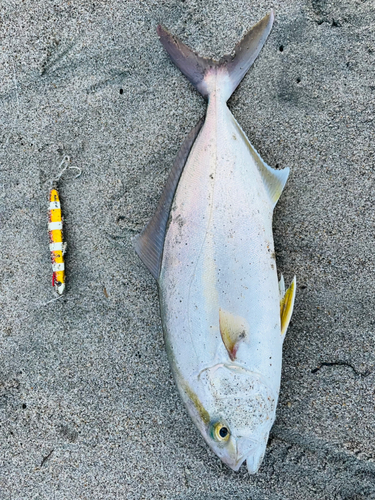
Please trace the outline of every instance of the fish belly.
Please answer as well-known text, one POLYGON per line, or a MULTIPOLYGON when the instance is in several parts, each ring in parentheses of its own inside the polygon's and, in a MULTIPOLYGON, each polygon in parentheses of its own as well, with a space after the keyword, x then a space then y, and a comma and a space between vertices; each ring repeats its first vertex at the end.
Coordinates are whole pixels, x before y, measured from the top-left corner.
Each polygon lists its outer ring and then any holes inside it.
POLYGON ((186 380, 196 379, 202 370, 220 363, 234 363, 259 374, 277 396, 280 383, 281 363, 280 312, 278 286, 272 232, 272 207, 257 166, 256 153, 250 149, 239 126, 226 106, 212 110, 209 105, 206 121, 193 147, 177 188, 164 245, 163 259, 159 281, 162 317, 167 350, 173 371, 186 380), (234 360, 230 360, 220 333, 219 315, 220 309, 242 319, 246 325, 247 333, 245 341, 241 342, 234 360))

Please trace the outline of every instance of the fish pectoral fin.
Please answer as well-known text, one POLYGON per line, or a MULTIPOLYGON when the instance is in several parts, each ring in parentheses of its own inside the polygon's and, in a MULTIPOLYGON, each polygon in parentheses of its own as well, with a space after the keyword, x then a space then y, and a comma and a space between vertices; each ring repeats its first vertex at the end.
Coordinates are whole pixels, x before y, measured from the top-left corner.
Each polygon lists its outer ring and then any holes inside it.
POLYGON ((219 323, 221 336, 224 344, 232 361, 235 360, 237 351, 239 346, 239 343, 248 337, 248 328, 247 321, 243 318, 239 316, 234 315, 222 309, 219 309, 219 323))
POLYGON ((182 145, 171 170, 154 215, 135 241, 135 249, 137 254, 149 270, 156 280, 159 278, 160 270, 168 219, 171 207, 177 186, 191 149, 203 124, 204 119, 201 119, 188 135, 182 145))
POLYGON ((286 331, 289 325, 293 310, 295 298, 296 290, 296 278, 295 276, 289 288, 285 291, 284 280, 282 276, 279 283, 280 294, 282 289, 280 285, 281 281, 284 287, 283 292, 284 292, 281 298, 280 303, 281 330, 281 336, 285 338, 286 331))

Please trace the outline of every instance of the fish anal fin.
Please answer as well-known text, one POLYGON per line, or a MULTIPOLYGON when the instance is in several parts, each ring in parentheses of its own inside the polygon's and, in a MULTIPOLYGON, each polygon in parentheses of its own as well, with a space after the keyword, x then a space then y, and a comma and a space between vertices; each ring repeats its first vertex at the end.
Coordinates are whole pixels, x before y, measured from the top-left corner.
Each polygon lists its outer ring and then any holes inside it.
POLYGON ((182 145, 173 165, 154 215, 135 241, 135 249, 137 254, 149 270, 156 280, 159 278, 160 270, 168 219, 171 207, 177 186, 191 149, 202 126, 204 120, 202 118, 188 135, 182 145))
POLYGON ((285 338, 286 331, 289 325, 293 310, 296 292, 296 278, 295 276, 290 286, 286 291, 280 301, 280 307, 281 329, 281 336, 285 338))
POLYGON ((288 178, 290 170, 288 167, 278 170, 271 167, 265 163, 257 151, 251 143, 242 129, 233 116, 233 119, 237 127, 239 133, 246 144, 255 163, 264 185, 266 191, 272 205, 274 207, 280 197, 288 178))
POLYGON ((248 336, 248 326, 247 321, 243 318, 239 316, 234 315, 222 309, 219 309, 219 323, 221 336, 228 353, 231 360, 234 361, 241 341, 245 340, 248 336))
POLYGON ((271 167, 264 162, 255 150, 254 151, 258 156, 259 160, 257 163, 258 169, 260 173, 268 194, 272 202, 273 206, 275 206, 280 197, 285 186, 286 182, 288 178, 290 169, 287 167, 281 170, 277 170, 271 167))

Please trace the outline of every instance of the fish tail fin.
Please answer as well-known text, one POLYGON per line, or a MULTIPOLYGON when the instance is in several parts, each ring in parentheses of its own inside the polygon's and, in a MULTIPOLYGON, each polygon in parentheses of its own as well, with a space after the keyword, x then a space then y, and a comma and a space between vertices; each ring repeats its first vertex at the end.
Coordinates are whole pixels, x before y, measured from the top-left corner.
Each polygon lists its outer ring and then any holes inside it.
POLYGON ((174 63, 204 97, 208 99, 212 86, 212 75, 214 75, 216 80, 219 78, 223 81, 223 90, 225 99, 228 100, 244 76, 255 60, 264 44, 271 30, 274 18, 273 10, 250 29, 239 43, 235 47, 233 55, 227 55, 223 57, 218 61, 200 56, 177 38, 173 36, 163 27, 159 24, 157 31, 162 44, 174 63))

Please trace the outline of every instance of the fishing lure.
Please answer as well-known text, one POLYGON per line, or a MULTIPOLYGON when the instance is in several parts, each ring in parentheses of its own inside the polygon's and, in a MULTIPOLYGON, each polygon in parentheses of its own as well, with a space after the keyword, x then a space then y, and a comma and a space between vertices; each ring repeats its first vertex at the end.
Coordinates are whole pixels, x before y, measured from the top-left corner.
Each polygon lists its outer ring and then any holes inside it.
POLYGON ((66 155, 60 165, 61 166, 65 163, 67 163, 60 173, 52 182, 52 187, 49 194, 49 221, 48 225, 50 245, 49 245, 51 256, 53 274, 52 279, 52 285, 57 295, 61 296, 65 290, 65 267, 64 256, 67 244, 63 240, 63 220, 59 193, 58 188, 58 183, 64 172, 68 169, 77 169, 81 171, 76 177, 80 176, 82 170, 77 167, 69 166, 70 158, 66 155))
POLYGON ((55 291, 59 295, 63 295, 65 288, 65 269, 64 256, 66 248, 66 245, 63 241, 63 223, 61 211, 61 207, 59 193, 57 189, 57 184, 55 184, 50 191, 49 200, 49 223, 48 225, 50 241, 49 249, 50 247, 53 274, 52 279, 52 285, 55 291))

